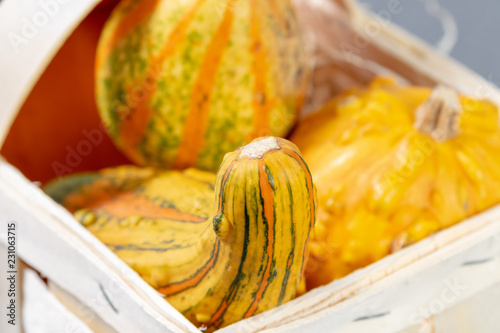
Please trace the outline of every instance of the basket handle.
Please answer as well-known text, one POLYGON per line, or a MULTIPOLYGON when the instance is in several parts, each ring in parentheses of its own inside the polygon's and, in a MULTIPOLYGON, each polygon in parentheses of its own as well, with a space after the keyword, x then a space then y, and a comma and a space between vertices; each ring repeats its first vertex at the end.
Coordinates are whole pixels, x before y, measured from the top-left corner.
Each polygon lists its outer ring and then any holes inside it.
POLYGON ((352 14, 359 13, 360 7, 360 5, 357 0, 331 0, 334 2, 343 9, 349 14, 352 14))

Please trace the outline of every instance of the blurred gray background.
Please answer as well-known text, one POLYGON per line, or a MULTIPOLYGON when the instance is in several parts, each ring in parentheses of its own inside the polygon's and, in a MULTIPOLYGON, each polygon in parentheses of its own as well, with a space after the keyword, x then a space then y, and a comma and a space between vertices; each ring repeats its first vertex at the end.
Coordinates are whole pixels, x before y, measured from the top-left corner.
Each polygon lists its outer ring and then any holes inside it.
POLYGON ((390 21, 399 25, 433 45, 439 48, 439 43, 444 34, 444 30, 448 30, 448 36, 453 37, 454 27, 456 27, 457 37, 456 42, 451 50, 444 44, 443 52, 449 51, 451 56, 496 85, 500 87, 500 0, 359 0, 362 4, 375 14, 387 12, 389 6, 397 6, 399 14, 391 15, 390 21), (448 28, 443 29, 443 21, 448 28))

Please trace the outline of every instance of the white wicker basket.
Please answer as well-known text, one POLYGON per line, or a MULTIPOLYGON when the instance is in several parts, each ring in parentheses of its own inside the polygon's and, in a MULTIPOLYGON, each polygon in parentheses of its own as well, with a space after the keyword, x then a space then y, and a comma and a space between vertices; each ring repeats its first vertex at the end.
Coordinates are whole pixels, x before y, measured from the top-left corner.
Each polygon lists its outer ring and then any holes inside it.
MULTIPOLYGON (((225 332, 396 332, 407 329, 452 332, 472 326, 476 332, 496 332, 500 319, 491 312, 489 321, 481 320, 477 314, 500 302, 500 207, 496 207, 385 258, 344 278, 310 292, 284 305, 220 330, 225 332)), ((130 268, 74 220, 70 214, 54 202, 6 161, 0 159, 0 221, 18 221, 18 255, 29 265, 49 279, 49 288, 44 287, 31 270, 24 271, 24 300, 40 304, 25 304, 25 330, 30 333, 34 322, 48 327, 44 331, 60 330, 71 331, 73 325, 83 332, 87 329, 102 332, 200 332, 166 302, 130 268), (39 319, 28 309, 53 309, 67 325, 49 326, 55 322, 39 319)), ((489 83, 452 60, 433 51, 429 46, 394 26, 376 19, 364 11, 355 1, 295 0, 303 19, 309 28, 309 37, 315 41, 316 63, 313 94, 310 109, 349 85, 367 83, 377 74, 392 73, 402 81, 425 85, 441 82, 477 98, 488 98, 500 106, 500 93, 489 83)), ((0 35, 9 37, 0 39, 0 98, 2 105, 0 112, 0 146, 8 132, 14 118, 36 82, 59 48, 77 25, 98 4, 97 0, 78 1, 58 0, 58 14, 50 18, 17 52, 12 37, 25 17, 32 17, 40 4, 34 0, 3 0, 0 6, 0 35)))

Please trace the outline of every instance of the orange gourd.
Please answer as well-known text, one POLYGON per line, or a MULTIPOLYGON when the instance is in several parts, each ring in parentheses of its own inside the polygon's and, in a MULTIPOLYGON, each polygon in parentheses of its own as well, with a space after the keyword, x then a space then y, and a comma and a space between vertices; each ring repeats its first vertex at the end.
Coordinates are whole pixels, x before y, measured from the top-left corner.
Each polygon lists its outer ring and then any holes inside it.
POLYGON ((318 222, 311 245, 311 258, 308 263, 307 284, 309 289, 329 282, 367 265, 408 244, 416 242, 427 236, 484 210, 500 202, 500 132, 497 109, 492 103, 458 95, 452 89, 441 87, 431 88, 398 86, 389 80, 379 79, 368 87, 352 89, 344 93, 315 114, 305 118, 292 137, 309 165, 318 190, 318 222))

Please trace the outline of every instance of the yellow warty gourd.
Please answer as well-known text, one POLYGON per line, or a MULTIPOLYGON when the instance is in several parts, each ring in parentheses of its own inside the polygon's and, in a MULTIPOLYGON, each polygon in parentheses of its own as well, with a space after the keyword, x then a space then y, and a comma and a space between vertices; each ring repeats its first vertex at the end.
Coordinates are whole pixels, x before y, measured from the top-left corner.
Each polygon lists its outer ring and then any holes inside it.
POLYGON ((366 89, 351 89, 302 122, 292 137, 292 141, 297 144, 309 166, 318 190, 318 221, 311 244, 311 256, 306 269, 308 289, 324 284, 369 264, 406 245, 420 240, 500 202, 500 134, 497 109, 492 103, 461 96, 446 88, 401 87, 386 79, 379 79, 366 89))

